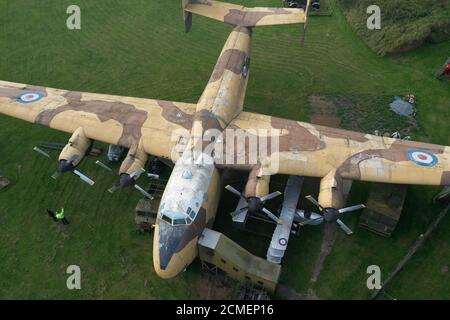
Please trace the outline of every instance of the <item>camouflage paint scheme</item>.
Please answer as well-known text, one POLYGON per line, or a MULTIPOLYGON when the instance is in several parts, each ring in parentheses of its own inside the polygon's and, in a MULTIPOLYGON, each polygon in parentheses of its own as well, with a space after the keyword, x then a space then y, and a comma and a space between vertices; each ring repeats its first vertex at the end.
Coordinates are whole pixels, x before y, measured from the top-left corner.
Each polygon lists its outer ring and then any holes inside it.
MULTIPOLYGON (((129 174, 144 165, 149 154, 166 159, 173 159, 174 148, 181 155, 193 148, 196 143, 195 137, 203 137, 209 130, 242 129, 250 137, 259 129, 266 129, 266 135, 279 137, 278 149, 270 145, 267 157, 260 158, 257 165, 245 162, 241 164, 217 163, 207 181, 207 200, 203 201, 193 223, 180 227, 172 226, 158 217, 155 228, 153 250, 155 272, 163 278, 172 278, 185 269, 197 257, 197 240, 206 226, 211 227, 215 216, 222 188, 221 179, 221 169, 252 171, 245 192, 246 196, 261 197, 268 193, 269 175, 260 173, 261 168, 270 168, 272 164, 277 163, 277 170, 269 173, 317 177, 322 178, 319 201, 323 207, 341 208, 343 204, 342 195, 342 185, 344 179, 402 184, 450 185, 450 147, 395 139, 348 131, 253 113, 243 112, 243 104, 248 80, 252 26, 294 23, 306 23, 306 13, 300 9, 247 8, 215 1, 184 0, 185 17, 189 28, 192 21, 188 14, 196 13, 235 25, 223 49, 209 81, 198 103, 193 104, 100 94, 78 92, 0 81, 0 113, 69 133, 77 132, 84 141, 82 150, 91 139, 130 148, 130 152, 121 167, 120 172, 129 174), (426 166, 411 159, 411 154, 414 150, 431 155, 434 161, 431 165, 426 166), (180 129, 191 132, 188 138, 179 133, 180 129), (174 232, 178 233, 176 240, 166 237, 174 232)), ((216 156, 226 158, 229 147, 236 142, 224 140, 216 143, 222 143, 224 152, 216 156)), ((239 154, 252 155, 247 143, 240 149, 234 148, 232 156, 239 154)), ((164 197, 171 198, 179 196, 166 190, 164 197)), ((68 153, 84 154, 81 149, 68 153)), ((171 177, 176 185, 178 177, 171 177)))

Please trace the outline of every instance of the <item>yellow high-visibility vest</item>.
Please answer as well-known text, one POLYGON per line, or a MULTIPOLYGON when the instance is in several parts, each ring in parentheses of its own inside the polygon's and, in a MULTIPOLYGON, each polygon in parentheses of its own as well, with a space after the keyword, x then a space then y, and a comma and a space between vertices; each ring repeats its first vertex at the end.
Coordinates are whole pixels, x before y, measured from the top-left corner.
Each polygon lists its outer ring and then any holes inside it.
POLYGON ((64 211, 63 207, 60 211, 55 214, 55 217, 59 220, 65 219, 64 218, 64 211))

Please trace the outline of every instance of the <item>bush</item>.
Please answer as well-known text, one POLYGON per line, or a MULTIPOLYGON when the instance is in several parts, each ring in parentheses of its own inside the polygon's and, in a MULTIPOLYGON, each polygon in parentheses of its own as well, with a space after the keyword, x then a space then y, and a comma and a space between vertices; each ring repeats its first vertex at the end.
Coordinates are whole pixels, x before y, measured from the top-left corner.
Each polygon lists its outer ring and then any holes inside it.
POLYGON ((339 0, 340 3, 349 22, 358 34, 367 44, 373 50, 379 54, 383 55, 396 53, 411 50, 416 48, 425 42, 438 42, 445 41, 450 39, 450 0, 362 0, 358 1, 348 0, 339 0), (374 4, 381 8, 381 22, 382 26, 381 30, 369 30, 366 25, 368 15, 366 12, 367 7, 374 4))

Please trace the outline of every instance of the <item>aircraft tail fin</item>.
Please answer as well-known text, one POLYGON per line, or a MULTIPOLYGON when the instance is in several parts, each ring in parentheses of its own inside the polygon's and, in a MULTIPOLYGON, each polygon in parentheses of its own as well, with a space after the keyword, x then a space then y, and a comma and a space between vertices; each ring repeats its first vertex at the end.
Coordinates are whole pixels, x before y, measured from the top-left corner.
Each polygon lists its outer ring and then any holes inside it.
POLYGON ((227 23, 232 25, 251 28, 259 26, 264 26, 290 24, 306 24, 308 11, 311 0, 308 0, 306 10, 301 9, 281 8, 273 8, 261 7, 249 8, 239 5, 212 0, 182 0, 184 13, 185 27, 186 32, 189 32, 192 26, 192 14, 196 14, 227 23))

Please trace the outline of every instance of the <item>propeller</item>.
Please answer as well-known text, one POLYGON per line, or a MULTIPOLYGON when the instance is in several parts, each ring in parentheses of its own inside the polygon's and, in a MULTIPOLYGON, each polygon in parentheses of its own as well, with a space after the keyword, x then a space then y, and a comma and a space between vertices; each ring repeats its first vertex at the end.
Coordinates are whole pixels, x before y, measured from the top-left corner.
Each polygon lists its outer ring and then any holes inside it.
POLYGON ((72 163, 79 158, 75 155, 70 158, 67 160, 59 160, 59 161, 53 158, 47 153, 41 149, 37 147, 35 147, 32 149, 41 155, 48 158, 49 159, 58 163, 58 168, 56 172, 51 176, 54 180, 58 178, 63 174, 67 172, 71 172, 77 176, 83 181, 92 186, 96 183, 91 179, 78 170, 77 170, 75 165, 72 163))
POLYGON ((330 208, 323 208, 316 199, 309 195, 305 197, 308 200, 319 208, 321 216, 313 219, 308 219, 305 221, 300 223, 300 225, 309 225, 319 221, 319 220, 323 220, 327 223, 336 223, 345 233, 349 235, 353 233, 351 229, 346 225, 340 219, 343 214, 356 211, 365 208, 365 205, 361 204, 340 209, 330 208))
POLYGON ((244 200, 248 205, 235 211, 230 213, 232 217, 236 216, 243 212, 247 210, 252 214, 259 213, 257 212, 262 212, 277 223, 280 224, 282 223, 280 219, 263 206, 265 202, 274 198, 282 194, 281 192, 277 191, 259 198, 260 197, 250 197, 246 198, 237 190, 233 186, 228 185, 224 188, 244 200))
MULTIPOLYGON (((141 187, 137 184, 136 180, 147 170, 140 168, 129 175, 125 173, 120 175, 119 180, 119 184, 115 185, 108 189, 108 192, 113 193, 117 192, 121 188, 126 188, 132 186, 143 195, 149 199, 152 200, 155 198, 147 192, 141 187)), ((97 160, 95 163, 107 171, 112 173, 112 169, 108 166, 100 161, 97 160)))

